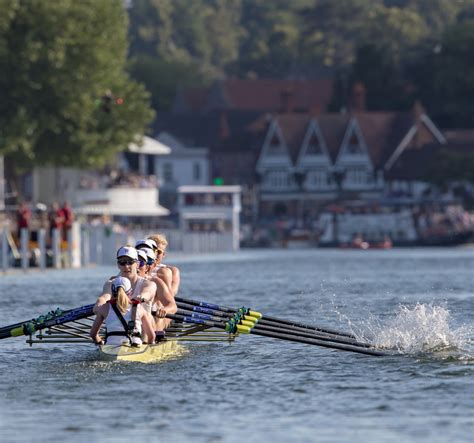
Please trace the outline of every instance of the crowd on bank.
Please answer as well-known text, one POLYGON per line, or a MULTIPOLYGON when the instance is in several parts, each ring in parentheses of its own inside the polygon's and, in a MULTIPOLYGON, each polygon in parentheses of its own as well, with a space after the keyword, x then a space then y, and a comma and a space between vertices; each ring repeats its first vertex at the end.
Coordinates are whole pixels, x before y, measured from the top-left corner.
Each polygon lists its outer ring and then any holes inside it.
POLYGON ((66 200, 61 207, 57 202, 53 202, 49 207, 41 203, 32 208, 30 204, 26 202, 21 202, 16 213, 16 229, 13 231, 16 232, 16 241, 18 242, 20 238, 22 229, 26 229, 33 233, 41 229, 45 229, 51 238, 53 230, 58 230, 61 234, 62 240, 66 241, 68 232, 72 227, 75 217, 74 213, 69 203, 66 200))
POLYGON ((80 178, 79 187, 82 189, 99 189, 119 187, 144 188, 156 188, 158 185, 158 178, 154 175, 142 175, 132 172, 126 172, 118 170, 113 170, 108 173, 100 176, 90 175, 85 175, 80 178))
POLYGON ((425 208, 414 214, 417 230, 420 236, 424 238, 456 234, 467 232, 474 232, 474 214, 467 211, 460 206, 453 205, 442 208, 425 208))

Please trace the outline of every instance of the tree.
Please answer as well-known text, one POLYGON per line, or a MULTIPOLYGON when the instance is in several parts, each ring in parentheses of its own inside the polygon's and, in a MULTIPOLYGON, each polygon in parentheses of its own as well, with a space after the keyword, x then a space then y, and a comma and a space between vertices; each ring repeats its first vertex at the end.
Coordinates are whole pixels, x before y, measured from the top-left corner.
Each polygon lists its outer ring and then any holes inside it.
POLYGON ((474 95, 474 21, 469 20, 449 27, 445 32, 439 44, 434 51, 427 52, 424 58, 422 58, 414 70, 414 74, 421 97, 428 109, 432 109, 433 117, 441 127, 448 128, 462 127, 471 128, 474 121, 474 103, 472 99, 474 95))
POLYGON ((131 25, 130 33, 132 42, 132 56, 136 57, 145 54, 159 58, 170 64, 180 63, 197 67, 202 75, 210 77, 222 75, 226 66, 235 61, 238 56, 239 41, 242 31, 240 27, 240 0, 157 0, 153 1, 145 0, 135 0, 129 10, 131 25))
POLYGON ((132 77, 136 80, 144 84, 151 95, 151 101, 153 108, 157 111, 166 111, 170 109, 176 95, 177 86, 186 87, 194 87, 206 84, 206 78, 200 74, 198 66, 194 63, 175 61, 167 61, 158 57, 154 57, 144 54, 140 54, 130 60, 129 69, 132 77))
POLYGON ((138 134, 142 134, 154 115, 148 104, 148 94, 142 85, 130 80, 125 71, 127 48, 127 16, 121 2, 105 0, 56 0, 52 1, 32 0, 2 0, 2 13, 0 24, 0 153, 7 155, 19 169, 39 165, 78 166, 82 167, 101 166, 115 153, 125 148, 138 134))

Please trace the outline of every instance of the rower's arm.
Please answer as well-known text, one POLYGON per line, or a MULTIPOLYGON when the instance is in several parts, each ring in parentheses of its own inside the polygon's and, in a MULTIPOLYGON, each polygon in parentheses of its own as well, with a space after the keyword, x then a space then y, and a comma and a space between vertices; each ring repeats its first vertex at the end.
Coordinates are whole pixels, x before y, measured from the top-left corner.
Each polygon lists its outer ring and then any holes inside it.
POLYGON ((148 313, 142 308, 141 311, 141 315, 142 333, 144 336, 145 341, 148 343, 154 343, 155 339, 155 333, 151 318, 150 318, 148 313))
POLYGON ((177 310, 177 306, 174 298, 169 288, 159 277, 153 280, 156 284, 157 289, 156 290, 156 301, 161 303, 163 309, 169 314, 174 314, 177 310))
POLYGON ((167 266, 165 267, 161 267, 157 272, 156 276, 162 280, 166 285, 169 289, 171 291, 173 290, 172 286, 173 282, 173 273, 171 268, 167 266))
POLYGON ((107 303, 111 298, 111 282, 107 281, 104 285, 102 293, 98 298, 95 305, 93 309, 94 314, 97 314, 98 312, 99 307, 107 303))
POLYGON ((172 296, 176 296, 178 292, 180 283, 180 272, 178 268, 176 267, 171 267, 172 275, 172 282, 171 286, 172 296))
POLYGON ((104 310, 105 306, 103 305, 98 308, 98 311, 95 319, 90 331, 90 336, 94 342, 94 343, 99 344, 102 342, 102 338, 100 337, 99 332, 105 318, 104 314, 104 310))

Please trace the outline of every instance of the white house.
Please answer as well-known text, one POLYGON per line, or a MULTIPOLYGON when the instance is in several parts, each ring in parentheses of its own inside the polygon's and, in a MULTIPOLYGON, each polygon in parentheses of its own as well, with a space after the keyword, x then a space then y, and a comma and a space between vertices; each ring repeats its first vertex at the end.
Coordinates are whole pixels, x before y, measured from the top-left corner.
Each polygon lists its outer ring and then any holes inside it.
POLYGON ((176 138, 167 132, 163 132, 158 135, 157 141, 169 147, 171 153, 158 159, 156 173, 160 186, 161 198, 166 207, 174 208, 177 203, 177 189, 181 186, 207 186, 210 182, 210 165, 208 149, 203 147, 187 147, 176 138))

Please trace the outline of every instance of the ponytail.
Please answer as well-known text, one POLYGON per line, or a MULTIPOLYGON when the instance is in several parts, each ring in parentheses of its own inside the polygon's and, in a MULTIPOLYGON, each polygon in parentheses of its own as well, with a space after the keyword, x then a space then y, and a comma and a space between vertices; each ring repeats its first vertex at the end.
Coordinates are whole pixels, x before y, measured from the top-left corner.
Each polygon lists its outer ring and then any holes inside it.
POLYGON ((116 304, 119 310, 122 314, 125 314, 129 308, 130 302, 129 298, 126 293, 123 287, 118 287, 117 290, 117 295, 115 296, 116 302, 116 304))

